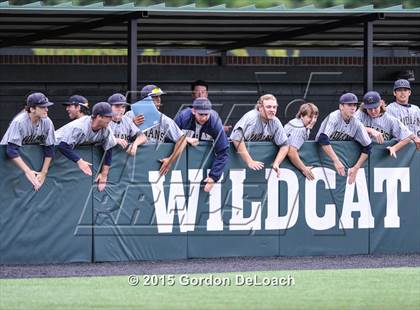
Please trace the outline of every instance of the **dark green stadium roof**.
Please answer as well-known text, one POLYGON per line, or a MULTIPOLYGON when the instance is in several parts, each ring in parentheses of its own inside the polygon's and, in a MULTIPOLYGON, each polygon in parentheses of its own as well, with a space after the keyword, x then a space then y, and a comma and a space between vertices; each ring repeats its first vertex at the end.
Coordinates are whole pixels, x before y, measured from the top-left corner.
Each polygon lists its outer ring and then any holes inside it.
POLYGON ((420 3, 418 8, 405 8, 401 5, 384 8, 376 8, 372 5, 355 8, 348 8, 341 5, 327 8, 318 8, 313 5, 296 8, 289 8, 282 5, 268 8, 259 8, 254 5, 238 8, 234 8, 221 5, 210 7, 200 7, 193 4, 178 7, 168 6, 164 3, 146 6, 136 5, 132 3, 114 6, 105 5, 101 2, 80 6, 68 2, 55 5, 45 5, 41 2, 35 2, 22 5, 14 5, 6 1, 0 3, 0 47, 20 46, 27 47, 108 47, 123 48, 127 46, 127 21, 139 18, 138 44, 142 48, 204 48, 218 50, 227 50, 244 47, 292 47, 296 48, 315 47, 358 48, 363 47, 363 23, 372 21, 374 32, 374 47, 396 47, 420 49, 420 3))

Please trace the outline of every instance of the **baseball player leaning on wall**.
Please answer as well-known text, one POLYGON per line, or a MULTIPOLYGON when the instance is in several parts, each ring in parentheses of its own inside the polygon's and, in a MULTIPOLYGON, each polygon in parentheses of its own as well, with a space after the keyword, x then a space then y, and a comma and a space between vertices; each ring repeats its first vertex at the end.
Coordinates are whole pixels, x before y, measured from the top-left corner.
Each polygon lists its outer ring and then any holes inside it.
POLYGON ((79 95, 74 95, 69 98, 69 100, 62 104, 66 107, 66 110, 71 121, 79 118, 90 114, 89 111, 89 104, 88 100, 84 97, 79 95))
POLYGON ((105 102, 99 102, 93 106, 92 112, 92 116, 84 116, 67 124, 56 131, 56 144, 63 155, 75 162, 82 171, 87 175, 92 176, 91 164, 80 157, 74 150, 75 146, 82 144, 92 144, 101 143, 104 150, 105 156, 101 171, 96 180, 98 184, 98 190, 102 192, 105 188, 107 179, 112 159, 112 149, 116 144, 114 136, 109 126, 113 116, 112 109, 109 103, 105 102))
POLYGON ((296 117, 287 123, 284 128, 289 141, 289 146, 288 157, 293 164, 298 168, 307 179, 312 180, 315 178, 311 170, 312 167, 306 166, 299 156, 299 151, 304 142, 309 139, 310 131, 316 123, 319 113, 318 109, 316 105, 308 102, 301 105, 297 114, 296 117))
POLYGON ((418 106, 409 103, 409 99, 411 94, 411 86, 409 81, 404 79, 400 79, 394 82, 393 94, 395 98, 395 102, 390 103, 387 107, 387 112, 401 121, 414 135, 413 139, 416 144, 417 150, 420 150, 420 110, 418 106))
POLYGON ((144 144, 147 140, 144 134, 140 130, 133 122, 130 118, 124 115, 126 107, 128 104, 125 96, 117 92, 108 98, 108 103, 111 105, 113 113, 112 120, 109 125, 113 133, 117 143, 121 148, 126 149, 128 154, 132 156, 135 156, 139 145, 144 144))
POLYGON ((393 138, 397 139, 399 142, 392 146, 387 147, 391 156, 396 157, 396 153, 402 148, 409 143, 414 136, 407 127, 394 117, 386 113, 385 105, 378 92, 374 91, 370 91, 365 94, 363 99, 363 103, 358 111, 356 112, 355 117, 363 123, 369 135, 381 144, 393 138))
POLYGON ((31 183, 37 192, 44 183, 51 162, 54 155, 54 127, 52 122, 48 115, 48 107, 53 105, 43 93, 33 93, 27 97, 27 103, 25 109, 14 118, 10 124, 0 144, 7 145, 6 152, 8 157, 24 172, 26 177, 31 183), (29 167, 23 160, 19 154, 18 148, 25 144, 37 144, 42 145, 44 154, 44 162, 40 172, 36 172, 29 167))
POLYGON ((273 162, 272 167, 279 177, 280 173, 280 169, 279 166, 286 156, 289 148, 286 134, 280 121, 276 116, 277 108, 278 106, 276 98, 271 94, 267 94, 260 97, 257 102, 255 109, 248 112, 236 123, 230 137, 238 152, 242 159, 251 170, 262 170, 265 165, 261 162, 253 160, 248 151, 244 142, 245 141, 272 141, 275 145, 279 146, 279 150, 273 162))
POLYGON ((372 143, 366 129, 360 121, 354 117, 357 108, 358 100, 357 96, 352 93, 346 93, 341 96, 339 100, 339 109, 329 114, 325 120, 322 123, 318 132, 316 139, 326 153, 331 159, 339 175, 344 176, 346 175, 344 166, 339 159, 332 147, 329 141, 345 141, 354 140, 362 145, 362 150, 359 158, 356 164, 348 170, 348 183, 350 184, 354 183, 358 171, 363 165, 370 153, 372 143))

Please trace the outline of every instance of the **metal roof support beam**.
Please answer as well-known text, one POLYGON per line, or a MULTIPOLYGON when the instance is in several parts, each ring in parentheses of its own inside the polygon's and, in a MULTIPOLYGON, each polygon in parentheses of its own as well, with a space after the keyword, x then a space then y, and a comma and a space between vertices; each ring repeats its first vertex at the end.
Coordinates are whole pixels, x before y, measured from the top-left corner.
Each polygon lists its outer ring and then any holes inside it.
POLYGON ((15 37, 1 41, 0 42, 0 48, 8 47, 13 46, 17 46, 28 45, 29 43, 39 41, 45 39, 51 39, 59 37, 65 35, 76 33, 83 33, 89 30, 128 21, 134 19, 140 18, 145 16, 145 12, 139 11, 125 14, 113 14, 103 18, 87 22, 77 22, 77 23, 67 27, 62 27, 57 29, 47 30, 41 30, 38 32, 28 35, 20 37, 15 37))
POLYGON ((383 18, 383 14, 377 13, 372 14, 367 14, 348 18, 344 18, 340 20, 335 21, 322 24, 317 24, 308 26, 293 30, 281 32, 276 32, 266 36, 246 39, 223 46, 219 51, 226 51, 241 48, 253 46, 278 41, 286 41, 291 39, 297 37, 330 30, 349 26, 372 21, 383 18))
POLYGON ((373 22, 365 22, 364 25, 364 93, 373 89, 373 22))
POLYGON ((127 66, 128 66, 127 70, 128 74, 128 92, 129 96, 128 100, 133 103, 137 101, 137 78, 138 74, 137 73, 138 66, 137 51, 137 43, 138 23, 138 19, 133 19, 128 22, 128 62, 127 66))

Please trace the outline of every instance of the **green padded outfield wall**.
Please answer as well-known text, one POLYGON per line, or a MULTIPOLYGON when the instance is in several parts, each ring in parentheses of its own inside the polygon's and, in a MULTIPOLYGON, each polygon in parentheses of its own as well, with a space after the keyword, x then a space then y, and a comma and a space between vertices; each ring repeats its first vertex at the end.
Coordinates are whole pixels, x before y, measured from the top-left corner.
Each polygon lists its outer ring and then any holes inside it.
MULTIPOLYGON (((6 146, 0 146, 0 187, 1 191, 0 206, 0 262, 4 264, 82 262, 90 262, 92 258, 92 202, 88 197, 92 186, 92 178, 81 173, 77 165, 58 153, 50 169, 44 184, 39 192, 35 192, 32 186, 21 171, 10 161, 6 159, 6 146), (87 217, 86 227, 76 232, 81 215, 85 210, 87 217)), ((20 153, 23 159, 35 170, 39 171, 42 167, 43 159, 42 149, 38 146, 30 146, 20 147, 20 153)), ((92 162, 92 146, 78 148, 79 155, 86 160, 92 162)))
MULTIPOLYGON (((348 185, 345 178, 336 174, 331 163, 316 143, 306 142, 301 150, 302 159, 314 168, 317 180, 309 182, 286 160, 282 165, 281 176, 279 180, 269 168, 277 150, 271 143, 248 143, 252 157, 265 163, 265 169, 258 171, 247 170, 231 145, 229 163, 222 178, 210 194, 204 192, 202 181, 213 160, 211 145, 203 143, 196 147, 188 147, 165 178, 158 177, 159 159, 168 156, 173 148, 172 144, 141 146, 135 158, 119 149, 114 150, 113 163, 105 192, 99 193, 93 178, 83 175, 76 165, 58 153, 50 169, 46 182, 39 193, 35 193, 24 176, 5 156, 5 146, 0 147, 1 221, 0 244, 2 264, 145 260, 232 256, 335 255, 379 253, 420 253, 420 154, 412 144, 399 152, 397 160, 388 156, 385 145, 375 145, 372 154, 363 169, 359 170, 356 184, 348 185)), ((356 162, 360 150, 356 143, 348 142, 337 142, 332 145, 347 168, 356 162)), ((42 165, 42 150, 36 146, 23 146, 21 150, 23 158, 37 170, 42 165)), ((82 147, 77 149, 85 159, 91 159, 96 174, 104 155, 95 147, 82 147)))

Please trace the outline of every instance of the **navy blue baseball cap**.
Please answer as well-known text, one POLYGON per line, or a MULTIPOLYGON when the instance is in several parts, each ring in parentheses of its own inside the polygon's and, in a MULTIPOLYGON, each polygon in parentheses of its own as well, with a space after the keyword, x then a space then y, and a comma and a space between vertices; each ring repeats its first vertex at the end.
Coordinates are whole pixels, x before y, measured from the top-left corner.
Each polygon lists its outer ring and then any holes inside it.
POLYGON ((46 96, 42 93, 38 92, 37 93, 33 93, 28 96, 27 99, 27 105, 31 107, 36 107, 34 106, 43 107, 48 107, 54 104, 55 103, 50 102, 46 96))
POLYGON ((396 81, 395 80, 394 87, 394 91, 399 88, 404 88, 412 90, 411 89, 410 82, 408 80, 404 79, 400 79, 396 81))
POLYGON ((89 108, 89 104, 88 100, 84 96, 78 95, 72 95, 67 102, 63 103, 63 105, 79 105, 84 107, 88 109, 89 108))
POLYGON ((364 107, 367 109, 372 109, 376 108, 380 105, 381 99, 380 95, 378 92, 374 91, 369 91, 364 95, 363 100, 364 107))
POLYGON ((341 104, 356 104, 358 103, 358 99, 356 95, 352 93, 345 93, 340 97, 339 102, 341 104))
POLYGON ((193 101, 193 105, 192 106, 198 113, 203 114, 209 114, 212 109, 212 105, 209 99, 205 98, 198 98, 193 101))
POLYGON ((158 86, 151 84, 143 87, 141 91, 140 99, 143 99, 149 96, 153 97, 162 95, 167 94, 161 90, 158 86))
POLYGON ((129 105, 125 96, 120 93, 116 93, 114 94, 108 98, 108 103, 112 105, 129 105))
POLYGON ((112 111, 111 105, 107 102, 99 102, 94 105, 92 109, 92 116, 94 117, 98 115, 101 116, 108 116, 112 117, 114 114, 112 111))

